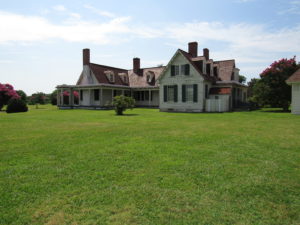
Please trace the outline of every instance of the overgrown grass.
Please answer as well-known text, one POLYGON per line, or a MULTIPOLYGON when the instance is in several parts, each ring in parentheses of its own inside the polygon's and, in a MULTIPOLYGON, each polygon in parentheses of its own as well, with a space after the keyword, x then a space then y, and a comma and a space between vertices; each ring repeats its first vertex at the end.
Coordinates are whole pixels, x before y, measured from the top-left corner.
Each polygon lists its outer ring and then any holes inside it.
POLYGON ((275 224, 300 224, 300 117, 286 113, 260 112, 245 112, 214 114, 163 113, 155 109, 136 109, 124 112, 129 116, 115 116, 113 111, 73 110, 59 110, 51 106, 41 106, 37 110, 33 106, 28 113, 7 114, 0 111, 0 183, 0 224, 275 224))

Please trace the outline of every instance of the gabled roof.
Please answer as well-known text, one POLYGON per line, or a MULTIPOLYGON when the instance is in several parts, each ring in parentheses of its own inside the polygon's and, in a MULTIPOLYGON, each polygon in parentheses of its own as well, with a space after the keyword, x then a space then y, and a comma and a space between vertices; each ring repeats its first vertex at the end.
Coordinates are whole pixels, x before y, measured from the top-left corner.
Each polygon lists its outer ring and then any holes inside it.
POLYGON ((300 69, 298 69, 295 73, 290 76, 286 81, 288 83, 296 83, 300 82, 300 69))
POLYGON ((214 61, 214 65, 215 64, 219 65, 219 72, 218 76, 221 80, 222 81, 231 81, 231 78, 234 71, 235 65, 235 60, 231 59, 233 60, 214 61))
POLYGON ((111 71, 114 73, 115 77, 115 82, 112 84, 119 85, 123 85, 127 86, 130 84, 123 82, 123 81, 118 74, 119 73, 126 73, 127 75, 127 70, 119 68, 102 65, 91 63, 90 64, 90 68, 93 73, 98 81, 100 83, 104 83, 111 84, 108 79, 104 72, 107 71, 111 71))

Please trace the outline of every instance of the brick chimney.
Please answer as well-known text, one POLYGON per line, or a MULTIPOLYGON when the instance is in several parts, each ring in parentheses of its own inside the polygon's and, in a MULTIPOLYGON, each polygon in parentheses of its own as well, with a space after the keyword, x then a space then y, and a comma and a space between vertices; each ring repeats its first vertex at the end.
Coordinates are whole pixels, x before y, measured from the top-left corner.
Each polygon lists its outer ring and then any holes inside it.
POLYGON ((209 60, 209 49, 205 48, 203 50, 203 56, 207 59, 205 60, 209 60))
POLYGON ((196 42, 192 42, 188 43, 188 53, 193 57, 197 57, 198 55, 198 43, 196 42))
POLYGON ((133 58, 133 69, 134 73, 139 74, 140 68, 140 58, 133 58))
POLYGON ((83 49, 83 65, 89 65, 90 63, 90 49, 83 49))

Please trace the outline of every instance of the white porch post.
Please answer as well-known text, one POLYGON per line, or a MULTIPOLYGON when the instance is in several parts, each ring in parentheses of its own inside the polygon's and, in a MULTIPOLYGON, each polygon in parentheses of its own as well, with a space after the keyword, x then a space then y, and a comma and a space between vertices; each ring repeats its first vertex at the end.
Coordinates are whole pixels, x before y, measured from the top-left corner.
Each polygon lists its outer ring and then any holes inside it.
POLYGON ((73 88, 70 88, 69 91, 69 107, 70 105, 72 109, 74 104, 74 99, 73 88))
POLYGON ((91 101, 92 97, 91 94, 91 92, 92 94, 91 89, 89 89, 89 106, 91 106, 91 101))

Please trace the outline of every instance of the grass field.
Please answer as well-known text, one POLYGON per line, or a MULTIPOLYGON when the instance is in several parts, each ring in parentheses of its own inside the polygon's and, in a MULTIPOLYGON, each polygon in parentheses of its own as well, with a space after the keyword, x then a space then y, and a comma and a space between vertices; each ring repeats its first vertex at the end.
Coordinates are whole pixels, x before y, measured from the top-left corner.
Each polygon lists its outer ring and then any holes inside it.
POLYGON ((287 113, 259 111, 212 114, 162 113, 155 109, 136 109, 126 112, 126 116, 115 116, 113 111, 75 110, 59 110, 51 106, 41 106, 39 110, 33 108, 27 113, 7 114, 0 111, 0 224, 192 224, 300 224, 300 117, 287 113))

